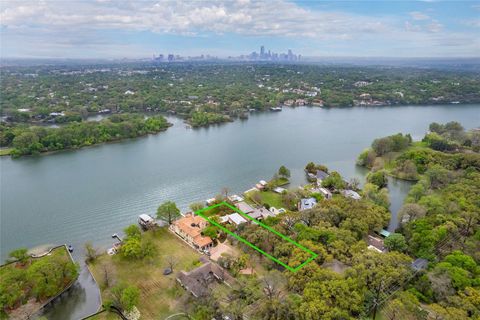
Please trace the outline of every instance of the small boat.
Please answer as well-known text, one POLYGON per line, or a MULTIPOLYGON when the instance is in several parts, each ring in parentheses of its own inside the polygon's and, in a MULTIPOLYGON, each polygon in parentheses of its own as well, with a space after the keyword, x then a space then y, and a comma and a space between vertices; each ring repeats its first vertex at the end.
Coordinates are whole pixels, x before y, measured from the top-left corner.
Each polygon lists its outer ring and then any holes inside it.
POLYGON ((72 245, 68 245, 68 250, 71 254, 74 250, 74 249, 72 245))
POLYGON ((271 107, 270 110, 273 111, 282 111, 282 107, 271 107))

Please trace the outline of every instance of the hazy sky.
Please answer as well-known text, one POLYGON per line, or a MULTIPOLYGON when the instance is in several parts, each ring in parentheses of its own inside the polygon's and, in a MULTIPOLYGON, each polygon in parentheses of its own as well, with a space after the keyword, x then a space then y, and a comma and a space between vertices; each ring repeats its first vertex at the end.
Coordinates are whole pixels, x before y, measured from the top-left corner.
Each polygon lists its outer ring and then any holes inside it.
POLYGON ((480 57, 480 1, 474 1, 311 1, 295 1, 273 0, 259 2, 250 0, 212 1, 89 0, 81 1, 35 1, 31 0, 15 1, 1 0, 1 57, 52 57, 97 58, 149 57, 154 53, 175 53, 186 55, 211 54, 221 56, 245 54, 258 50, 261 44, 274 51, 283 52, 290 48, 295 52, 307 56, 326 56, 441 57, 480 57))

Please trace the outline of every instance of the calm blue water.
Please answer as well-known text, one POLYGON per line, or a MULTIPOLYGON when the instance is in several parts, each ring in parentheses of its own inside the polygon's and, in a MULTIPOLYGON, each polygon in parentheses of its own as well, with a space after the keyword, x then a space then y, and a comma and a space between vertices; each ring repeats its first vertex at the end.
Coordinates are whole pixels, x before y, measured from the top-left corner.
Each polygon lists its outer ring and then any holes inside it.
MULTIPOLYGON (((186 129, 181 120, 170 118, 175 125, 166 132, 134 140, 42 156, 13 159, 6 157, 0 158, 1 182, 0 252, 2 260, 13 248, 34 246, 47 243, 58 244, 68 243, 80 248, 87 240, 105 246, 112 242, 110 236, 135 221, 140 213, 153 214, 159 204, 167 200, 174 200, 180 208, 186 209, 190 203, 203 200, 218 194, 224 186, 235 192, 242 192, 261 179, 269 179, 281 164, 291 169, 294 184, 304 183, 303 167, 310 161, 324 164, 348 178, 364 176, 365 171, 355 166, 355 158, 375 138, 400 132, 409 133, 415 138, 422 138, 430 122, 459 121, 467 128, 480 126, 480 105, 420 106, 326 109, 306 107, 251 115, 250 119, 202 129, 186 129)), ((392 211, 398 210, 408 189, 406 182, 391 183, 392 211)))

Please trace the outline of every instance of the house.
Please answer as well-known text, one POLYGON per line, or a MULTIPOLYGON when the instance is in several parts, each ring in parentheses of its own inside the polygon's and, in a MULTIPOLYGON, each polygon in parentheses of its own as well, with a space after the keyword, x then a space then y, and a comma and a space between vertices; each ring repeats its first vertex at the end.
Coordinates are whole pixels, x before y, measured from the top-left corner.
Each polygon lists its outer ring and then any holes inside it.
POLYGON ((217 264, 212 262, 207 262, 201 266, 188 272, 180 271, 177 275, 176 279, 179 284, 196 298, 206 295, 211 291, 211 285, 218 283, 223 283, 229 287, 230 287, 235 283, 235 279, 225 270, 217 264))
POLYGON ((383 229, 378 233, 384 238, 386 238, 390 236, 391 234, 390 232, 384 229, 383 229))
POLYGON ((286 189, 281 187, 277 187, 272 190, 275 192, 281 194, 286 191, 286 189))
POLYGON ((270 210, 271 214, 270 216, 276 216, 282 213, 284 213, 287 211, 283 208, 278 209, 274 207, 270 207, 269 212, 270 210))
POLYGON ((421 258, 419 258, 412 262, 411 266, 414 271, 418 271, 425 270, 428 266, 428 260, 421 258))
POLYGON ((361 199, 361 196, 356 192, 352 190, 343 190, 341 193, 346 197, 353 198, 351 199, 357 200, 361 199))
POLYGON ((130 90, 126 90, 124 93, 124 95, 134 95, 135 93, 135 92, 130 90))
POLYGON ((266 187, 267 183, 265 180, 260 180, 255 186, 258 190, 262 190, 266 187))
POLYGON ((227 222, 233 224, 237 226, 244 223, 247 223, 247 220, 238 213, 234 213, 227 216, 227 222))
POLYGON ((325 199, 331 199, 333 197, 332 193, 327 189, 322 187, 318 189, 319 193, 323 195, 325 199))
POLYGON ((217 199, 215 198, 211 198, 206 200, 206 205, 209 206, 215 203, 217 199))
POLYGON ((246 214, 252 213, 255 209, 245 202, 242 201, 235 204, 236 207, 242 212, 246 214))
POLYGON ((271 215, 271 212, 267 209, 263 207, 256 209, 252 212, 248 214, 251 218, 258 220, 266 218, 271 215))
POLYGON ((244 200, 244 198, 238 195, 234 194, 235 195, 228 196, 228 199, 233 202, 240 202, 244 200))
POLYGON ((181 238, 188 244, 194 248, 198 250, 205 250, 209 248, 213 245, 211 238, 207 236, 203 236, 201 233, 203 229, 207 226, 207 222, 202 218, 194 215, 190 213, 186 215, 186 216, 175 221, 170 225, 169 229, 176 234, 181 238))
POLYGON ((372 236, 373 235, 368 235, 367 241, 368 247, 368 249, 376 251, 380 253, 382 253, 386 251, 386 250, 384 246, 384 240, 378 237, 372 236))
POLYGON ((303 198, 305 199, 301 199, 298 205, 298 209, 299 211, 303 211, 308 209, 312 209, 317 203, 316 199, 314 198, 303 198))
POLYGON ((316 177, 318 186, 319 185, 321 185, 322 181, 330 175, 326 172, 322 170, 317 170, 316 177))

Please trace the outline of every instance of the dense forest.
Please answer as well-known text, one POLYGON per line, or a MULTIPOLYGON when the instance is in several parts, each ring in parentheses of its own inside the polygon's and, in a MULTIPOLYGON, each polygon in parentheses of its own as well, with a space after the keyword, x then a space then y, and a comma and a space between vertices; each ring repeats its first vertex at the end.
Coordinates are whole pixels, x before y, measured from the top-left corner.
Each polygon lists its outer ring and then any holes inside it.
POLYGON ((10 154, 15 157, 26 155, 31 155, 51 151, 79 148, 86 146, 123 139, 139 137, 151 133, 155 133, 166 130, 170 124, 166 120, 163 116, 153 116, 146 118, 142 115, 136 114, 118 114, 98 122, 83 122, 79 123, 75 122, 56 128, 37 126, 30 126, 24 125, 16 126, 4 123, 0 124, 0 142, 2 146, 10 147, 10 154))
POLYGON ((444 71, 432 69, 399 68, 387 67, 369 67, 239 63, 174 63, 168 64, 132 63, 128 64, 19 67, 3 67, 0 82, 2 96, 0 107, 5 120, 15 123, 26 122, 37 122, 60 123, 85 120, 89 114, 127 112, 171 112, 182 116, 198 125, 203 125, 241 116, 245 117, 250 110, 263 110, 283 104, 292 105, 316 105, 330 107, 365 105, 480 103, 480 78, 478 74, 464 71, 444 71), (199 121, 200 113, 210 113, 199 121), (212 113, 229 117, 212 117, 212 113))

